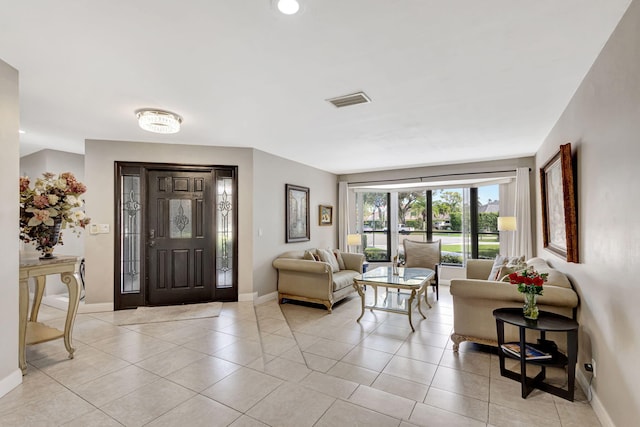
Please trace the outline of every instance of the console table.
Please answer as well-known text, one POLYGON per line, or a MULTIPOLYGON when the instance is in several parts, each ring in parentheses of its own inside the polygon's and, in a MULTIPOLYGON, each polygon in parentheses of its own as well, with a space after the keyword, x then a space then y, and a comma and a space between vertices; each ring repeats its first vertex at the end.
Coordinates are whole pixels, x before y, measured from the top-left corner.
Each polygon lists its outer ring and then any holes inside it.
POLYGON ((526 398, 534 388, 556 395, 570 401, 574 400, 575 374, 575 368, 577 360, 578 342, 578 323, 574 320, 551 312, 541 311, 537 320, 531 320, 524 318, 522 308, 502 308, 492 311, 496 321, 498 344, 498 350, 501 375, 520 382, 522 398, 526 398), (547 332, 565 332, 567 336, 567 356, 556 350, 548 351, 552 355, 551 359, 533 360, 527 360, 524 350, 526 342, 525 337, 527 329, 539 331, 541 340, 545 340, 547 332), (504 343, 504 326, 505 322, 519 328, 519 338, 520 358, 516 357, 506 352, 502 347, 504 343), (546 367, 566 367, 567 372, 568 386, 566 390, 544 382, 546 374, 546 367), (520 360, 520 373, 505 368, 505 356, 520 360), (541 367, 540 373, 534 378, 527 377, 526 368, 527 364, 537 365, 541 367))
POLYGON ((69 358, 73 359, 75 349, 72 343, 72 331, 78 308, 80 292, 78 285, 80 258, 73 256, 57 256, 56 258, 44 260, 36 257, 25 257, 20 259, 19 278, 19 366, 25 376, 27 368, 26 357, 26 345, 35 344, 60 338, 64 338, 64 344, 69 354, 69 358), (64 331, 47 326, 37 321, 38 314, 46 283, 46 275, 59 274, 63 283, 68 287, 69 299, 64 331), (36 279, 35 291, 30 316, 28 316, 29 297, 28 280, 31 276, 36 279))

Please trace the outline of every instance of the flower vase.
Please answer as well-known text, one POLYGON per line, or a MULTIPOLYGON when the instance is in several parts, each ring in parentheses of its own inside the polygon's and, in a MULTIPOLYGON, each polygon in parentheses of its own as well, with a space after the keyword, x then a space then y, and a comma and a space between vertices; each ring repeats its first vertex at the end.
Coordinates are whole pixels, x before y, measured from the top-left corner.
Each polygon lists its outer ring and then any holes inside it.
POLYGON ((523 314, 525 318, 533 320, 537 320, 539 315, 539 310, 536 303, 537 298, 537 294, 533 293, 525 292, 524 297, 523 314))
POLYGON ((52 227, 47 227, 45 232, 41 235, 38 241, 38 246, 37 248, 41 251, 42 255, 39 259, 54 259, 55 257, 53 254, 54 247, 58 244, 61 226, 61 219, 56 218, 52 227))

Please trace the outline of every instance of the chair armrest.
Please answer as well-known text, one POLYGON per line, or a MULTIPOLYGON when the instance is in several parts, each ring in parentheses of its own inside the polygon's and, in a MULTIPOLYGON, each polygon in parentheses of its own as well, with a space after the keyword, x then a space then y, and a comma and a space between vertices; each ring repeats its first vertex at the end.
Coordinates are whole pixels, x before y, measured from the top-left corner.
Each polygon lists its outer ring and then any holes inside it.
POLYGON ((494 262, 493 260, 477 259, 468 259, 466 265, 466 275, 467 279, 475 279, 486 280, 489 276, 493 267, 494 262))
POLYGON ((308 273, 323 274, 331 273, 332 271, 331 267, 328 263, 316 261, 296 259, 279 258, 274 260, 272 264, 274 268, 281 270, 299 271, 308 273))
POLYGON ((357 271, 362 274, 363 272, 363 266, 365 258, 364 254, 358 253, 349 253, 341 252, 342 257, 345 265, 345 269, 357 271))

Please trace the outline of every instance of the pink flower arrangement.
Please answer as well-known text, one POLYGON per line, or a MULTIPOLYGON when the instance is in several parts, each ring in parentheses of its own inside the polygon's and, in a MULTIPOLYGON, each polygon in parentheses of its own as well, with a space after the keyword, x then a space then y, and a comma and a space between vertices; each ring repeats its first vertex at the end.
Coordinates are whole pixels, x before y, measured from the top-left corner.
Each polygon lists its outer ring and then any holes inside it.
MULTIPOLYGON (((75 176, 69 172, 63 173, 56 177, 55 174, 47 172, 42 177, 37 179, 32 187, 29 177, 20 177, 19 187, 20 191, 20 239, 26 242, 36 241, 36 248, 42 251, 45 247, 49 247, 56 243, 51 241, 51 229, 58 224, 61 229, 69 228, 76 232, 75 228, 85 228, 91 220, 86 217, 83 210, 84 202, 80 196, 86 192, 86 186, 76 180, 75 176)), ((62 240, 58 239, 57 244, 62 244, 62 240)))
POLYGON ((539 295, 542 295, 543 289, 543 284, 547 281, 548 273, 543 273, 541 274, 531 267, 529 268, 509 274, 508 276, 511 284, 515 284, 518 285, 518 291, 522 293, 527 293, 539 295))

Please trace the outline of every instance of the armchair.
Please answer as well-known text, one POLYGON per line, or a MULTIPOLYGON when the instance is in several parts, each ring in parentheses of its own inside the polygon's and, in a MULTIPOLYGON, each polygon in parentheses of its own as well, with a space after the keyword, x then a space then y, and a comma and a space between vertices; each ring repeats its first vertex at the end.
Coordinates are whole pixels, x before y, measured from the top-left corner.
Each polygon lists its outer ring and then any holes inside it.
POLYGON ((436 294, 436 300, 439 300, 439 281, 438 268, 441 262, 441 240, 437 240, 429 242, 419 242, 406 239, 403 242, 404 247, 405 267, 417 267, 428 268, 434 270, 435 274, 431 281, 432 287, 436 294))

